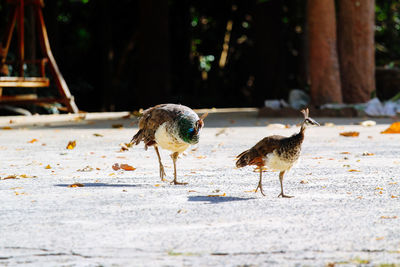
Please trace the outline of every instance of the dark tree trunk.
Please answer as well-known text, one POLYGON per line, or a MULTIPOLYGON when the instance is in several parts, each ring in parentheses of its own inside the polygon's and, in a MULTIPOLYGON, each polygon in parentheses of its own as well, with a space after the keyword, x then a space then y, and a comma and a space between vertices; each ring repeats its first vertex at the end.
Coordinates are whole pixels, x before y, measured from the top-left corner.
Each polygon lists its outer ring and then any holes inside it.
POLYGON ((168 1, 160 0, 140 0, 139 7, 140 11, 138 43, 138 47, 137 56, 138 54, 137 92, 132 94, 135 96, 132 100, 135 102, 135 106, 145 107, 167 101, 170 94, 170 73, 169 50, 169 28, 168 1))
POLYGON ((338 41, 341 75, 342 88, 343 98, 346 103, 356 103, 365 102, 369 100, 372 92, 375 90, 375 75, 374 40, 374 25, 375 0, 339 0, 338 33, 338 41))
POLYGON ((311 95, 312 103, 316 105, 321 105, 327 103, 342 103, 342 98, 339 65, 337 53, 336 25, 334 0, 308 0, 307 13, 309 41, 309 59, 311 90, 311 95))

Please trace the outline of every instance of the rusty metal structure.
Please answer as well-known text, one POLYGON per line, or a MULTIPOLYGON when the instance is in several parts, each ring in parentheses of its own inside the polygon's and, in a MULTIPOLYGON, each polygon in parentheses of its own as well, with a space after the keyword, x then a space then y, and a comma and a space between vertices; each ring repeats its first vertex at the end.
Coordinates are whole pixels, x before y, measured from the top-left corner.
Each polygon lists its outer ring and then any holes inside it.
POLYGON ((0 73, 9 65, 15 66, 18 76, 10 76, 0 74, 0 104, 10 103, 11 104, 50 103, 59 103, 64 104, 68 112, 74 113, 78 113, 78 109, 66 83, 58 67, 51 50, 42 10, 44 4, 43 0, 6 0, 10 7, 10 15, 4 36, 0 46, 0 73), (33 13, 36 21, 38 37, 43 58, 30 60, 25 59, 24 23, 25 15, 25 6, 30 4, 33 8, 33 13), (43 97, 39 98, 31 95, 18 95, 8 96, 2 95, 2 87, 27 87, 32 88, 49 87, 51 81, 46 75, 46 69, 47 65, 49 69, 56 87, 58 88, 59 97, 43 97), (13 61, 8 61, 7 58, 13 34, 16 30, 17 37, 17 59, 13 61), (24 73, 24 64, 35 64, 39 65, 39 77, 26 77, 24 73))

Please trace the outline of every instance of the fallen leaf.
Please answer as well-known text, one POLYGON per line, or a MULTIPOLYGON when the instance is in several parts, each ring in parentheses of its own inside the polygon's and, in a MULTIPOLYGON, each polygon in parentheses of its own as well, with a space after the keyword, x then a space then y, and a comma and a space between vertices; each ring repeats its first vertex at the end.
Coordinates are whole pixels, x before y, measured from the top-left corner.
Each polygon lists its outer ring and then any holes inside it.
POLYGON ((79 183, 75 183, 67 186, 73 188, 78 187, 84 187, 84 184, 79 183))
POLYGON ((220 195, 208 195, 208 197, 225 197, 226 195, 226 193, 224 193, 220 195))
POLYGON ((1 128, 3 129, 1 130, 11 130, 14 129, 8 126, 6 126, 1 128))
POLYGON ((126 171, 133 171, 137 169, 127 164, 122 164, 121 163, 120 168, 126 171))
POLYGON ((157 187, 161 186, 161 184, 156 184, 153 186, 157 187))
POLYGON ((392 195, 391 194, 391 198, 398 198, 398 196, 392 195))
POLYGON ((89 172, 93 170, 93 168, 89 166, 87 166, 81 169, 76 170, 78 171, 81 172, 89 172))
POLYGON ((377 237, 376 240, 383 240, 385 238, 383 237, 377 237))
POLYGON ((254 189, 253 190, 248 190, 243 192, 249 193, 253 193, 257 191, 254 189))
POLYGON ((113 128, 119 129, 123 128, 123 124, 113 124, 112 127, 113 128))
POLYGON ((214 135, 217 136, 218 136, 226 132, 227 129, 225 128, 221 129, 214 135))
POLYGON ((19 178, 15 175, 10 175, 1 179, 4 179, 2 180, 11 179, 17 179, 19 178))
POLYGON ((362 156, 370 156, 374 155, 374 153, 364 152, 363 152, 362 156))
POLYGON ((205 156, 198 156, 195 158, 200 159, 205 159, 207 157, 205 156))
POLYGON ((352 154, 349 152, 342 152, 339 154, 352 154))
POLYGON ((353 169, 351 169, 347 171, 351 172, 362 172, 359 170, 353 169))
POLYGON ((29 141, 27 142, 29 143, 34 143, 38 141, 37 139, 33 139, 29 141))
POLYGON ((52 166, 48 165, 44 168, 47 169, 51 169, 51 167, 52 166))
POLYGON ((102 134, 94 133, 93 135, 97 137, 103 137, 103 135, 102 134))
POLYGON ((391 134, 400 133, 400 122, 397 122, 393 123, 385 130, 380 133, 382 134, 391 134))
POLYGON ((350 131, 348 132, 341 132, 340 134, 341 136, 350 137, 357 137, 359 136, 359 132, 354 131, 350 131))
POLYGON ((379 218, 384 219, 395 219, 398 217, 396 216, 382 216, 379 218))
POLYGON ((196 192, 198 191, 192 190, 188 190, 188 192, 196 192))
POLYGON ((74 141, 69 141, 69 142, 66 148, 67 149, 71 150, 75 148, 76 144, 76 143, 75 139, 74 141))
POLYGON ((307 184, 309 182, 305 180, 301 180, 300 183, 301 184, 307 184))
POLYGON ((120 169, 120 167, 118 163, 114 163, 116 164, 112 165, 112 169, 116 171, 120 169))
POLYGON ((381 187, 376 187, 375 190, 383 190, 383 188, 381 187))

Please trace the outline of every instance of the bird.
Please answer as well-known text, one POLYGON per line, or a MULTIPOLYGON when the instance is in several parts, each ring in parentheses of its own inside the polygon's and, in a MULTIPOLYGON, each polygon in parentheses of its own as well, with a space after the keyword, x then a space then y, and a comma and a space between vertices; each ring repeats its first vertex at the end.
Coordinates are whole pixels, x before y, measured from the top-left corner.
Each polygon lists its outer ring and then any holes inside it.
POLYGON ((262 186, 262 171, 265 166, 271 169, 280 171, 279 176, 281 192, 277 197, 288 198, 294 197, 284 194, 283 188, 283 180, 285 172, 289 171, 294 164, 299 158, 304 137, 304 133, 307 125, 315 125, 319 126, 319 123, 309 117, 309 108, 301 110, 304 116, 304 119, 301 125, 300 131, 288 137, 277 135, 273 135, 266 137, 261 140, 251 148, 242 152, 237 156, 236 167, 241 168, 250 165, 255 165, 259 169, 260 175, 259 182, 255 191, 256 193, 259 188, 262 195, 265 196, 262 186))
POLYGON ((159 174, 162 181, 167 181, 163 178, 166 176, 159 151, 158 147, 171 151, 172 151, 171 157, 173 161, 174 169, 174 178, 171 184, 180 185, 184 185, 188 183, 177 182, 176 162, 180 153, 184 152, 189 146, 199 143, 200 132, 204 125, 203 121, 207 115, 207 112, 200 117, 190 108, 186 106, 178 104, 161 104, 144 110, 142 116, 139 121, 139 130, 133 137, 130 143, 136 145, 143 141, 145 146, 146 151, 148 147, 153 146, 157 155, 159 163, 159 174))

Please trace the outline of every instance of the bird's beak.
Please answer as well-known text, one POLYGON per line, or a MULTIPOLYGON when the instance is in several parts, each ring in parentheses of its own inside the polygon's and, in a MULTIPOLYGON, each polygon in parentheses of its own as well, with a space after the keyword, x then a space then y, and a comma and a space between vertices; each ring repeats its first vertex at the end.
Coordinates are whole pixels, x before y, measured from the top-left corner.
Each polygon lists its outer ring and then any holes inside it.
POLYGON ((308 118, 308 119, 311 125, 321 126, 320 125, 317 121, 316 121, 313 119, 309 117, 308 118))

